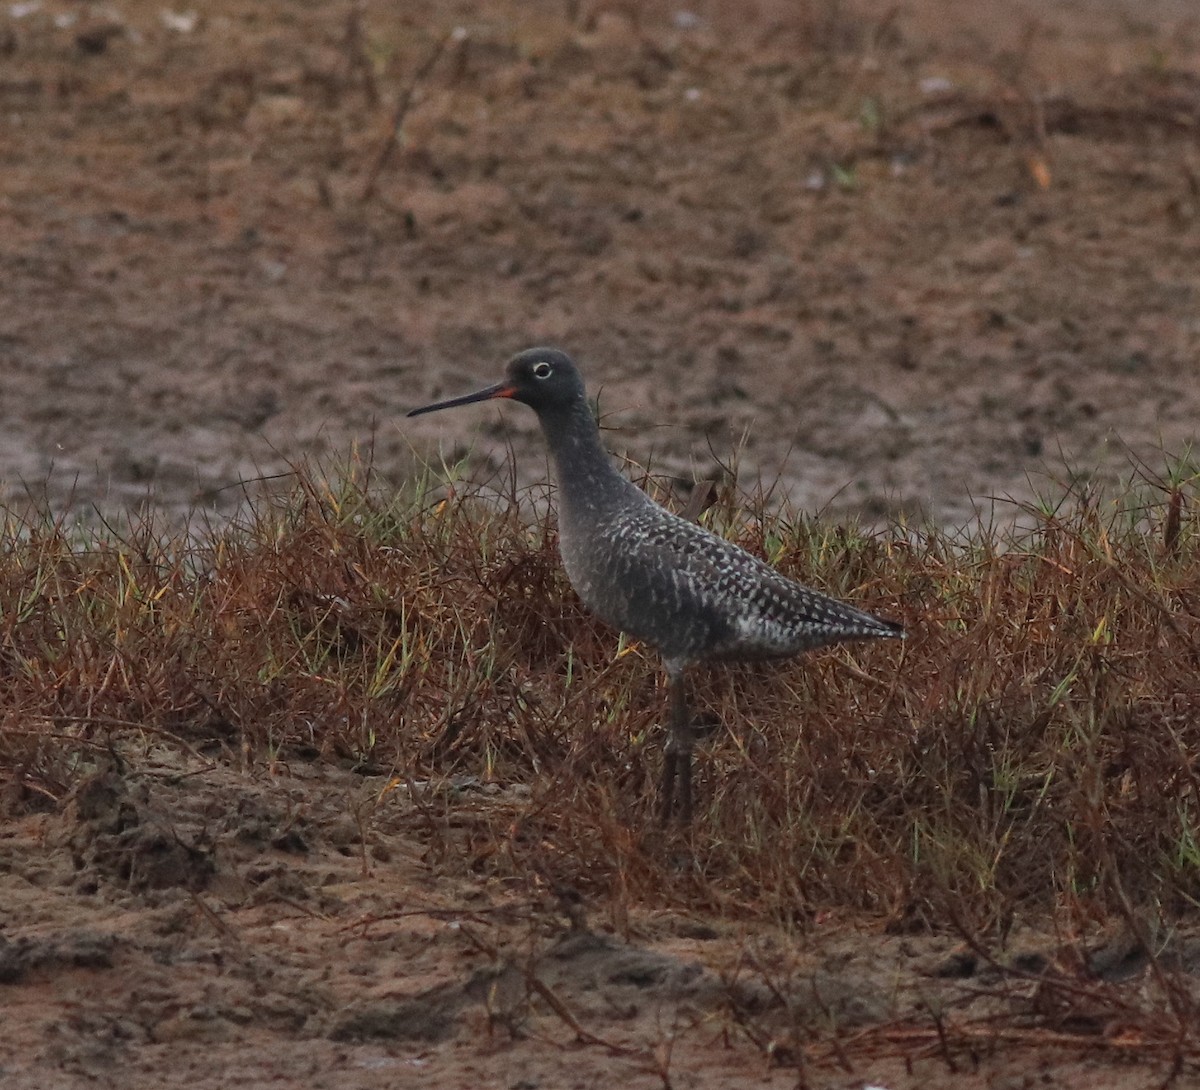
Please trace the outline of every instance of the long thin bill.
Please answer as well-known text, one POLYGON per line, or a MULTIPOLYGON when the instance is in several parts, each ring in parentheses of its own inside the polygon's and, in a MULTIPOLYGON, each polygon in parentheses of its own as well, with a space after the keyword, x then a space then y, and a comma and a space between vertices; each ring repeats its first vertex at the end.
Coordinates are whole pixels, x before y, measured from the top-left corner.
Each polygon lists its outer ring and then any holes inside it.
POLYGON ((412 417, 439 410, 483 401, 498 398, 510 398, 514 396, 517 388, 510 383, 498 383, 475 392, 414 409, 406 413, 407 417, 412 417))

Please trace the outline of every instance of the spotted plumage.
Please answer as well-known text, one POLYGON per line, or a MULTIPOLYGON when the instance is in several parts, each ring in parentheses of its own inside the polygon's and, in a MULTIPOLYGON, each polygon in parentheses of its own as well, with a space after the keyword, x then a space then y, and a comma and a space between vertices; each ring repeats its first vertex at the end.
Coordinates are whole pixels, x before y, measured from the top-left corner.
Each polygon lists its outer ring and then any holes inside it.
POLYGON ((606 521, 605 549, 589 539, 568 517, 563 519, 562 552, 570 579, 587 606, 607 622, 659 650, 665 660, 687 664, 709 658, 755 659, 788 656, 841 640, 898 635, 895 626, 796 583, 732 543, 661 508, 638 490, 636 497, 624 498, 606 521))
POLYGON ((535 409, 551 452, 559 484, 560 551, 568 577, 586 606, 609 624, 660 651, 671 686, 671 719, 665 751, 662 803, 664 821, 671 815, 677 778, 682 821, 690 820, 692 731, 686 706, 684 671, 703 660, 785 657, 835 642, 904 636, 902 628, 799 584, 732 543, 667 511, 617 471, 602 443, 578 370, 564 352, 536 347, 511 359, 505 380, 478 392, 413 410, 409 416, 493 398, 512 398, 535 409))

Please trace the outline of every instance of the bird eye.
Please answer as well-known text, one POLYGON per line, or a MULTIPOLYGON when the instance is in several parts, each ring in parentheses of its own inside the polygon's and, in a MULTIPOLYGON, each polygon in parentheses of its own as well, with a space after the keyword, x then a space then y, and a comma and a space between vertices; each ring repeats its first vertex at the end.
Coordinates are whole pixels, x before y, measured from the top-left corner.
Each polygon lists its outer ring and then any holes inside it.
POLYGON ((546 362, 540 362, 535 364, 532 370, 533 375, 540 379, 548 378, 552 372, 552 368, 550 364, 546 362))

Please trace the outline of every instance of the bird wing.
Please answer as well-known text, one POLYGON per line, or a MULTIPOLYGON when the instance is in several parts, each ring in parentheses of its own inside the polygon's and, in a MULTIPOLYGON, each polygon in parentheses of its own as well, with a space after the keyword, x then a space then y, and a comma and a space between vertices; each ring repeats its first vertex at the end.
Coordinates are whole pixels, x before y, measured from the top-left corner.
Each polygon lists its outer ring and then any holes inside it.
POLYGON ((637 520, 628 530, 639 539, 639 553, 672 583, 675 594, 724 622, 725 633, 714 632, 710 655, 770 656, 793 653, 840 640, 896 634, 893 625, 794 581, 733 543, 687 520, 655 510, 637 520))

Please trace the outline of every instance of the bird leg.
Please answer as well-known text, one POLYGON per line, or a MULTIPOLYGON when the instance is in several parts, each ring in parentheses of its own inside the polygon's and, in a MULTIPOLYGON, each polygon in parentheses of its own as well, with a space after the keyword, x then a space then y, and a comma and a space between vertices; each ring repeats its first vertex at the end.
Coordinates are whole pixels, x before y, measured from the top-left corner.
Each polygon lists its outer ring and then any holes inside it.
POLYGON ((670 716, 664 752, 663 775, 661 789, 661 823, 665 826, 671 819, 675 806, 676 783, 678 780, 679 812, 680 824, 690 826, 692 815, 692 755, 694 739, 688 712, 686 688, 683 673, 671 671, 668 675, 668 685, 670 704, 670 716))

